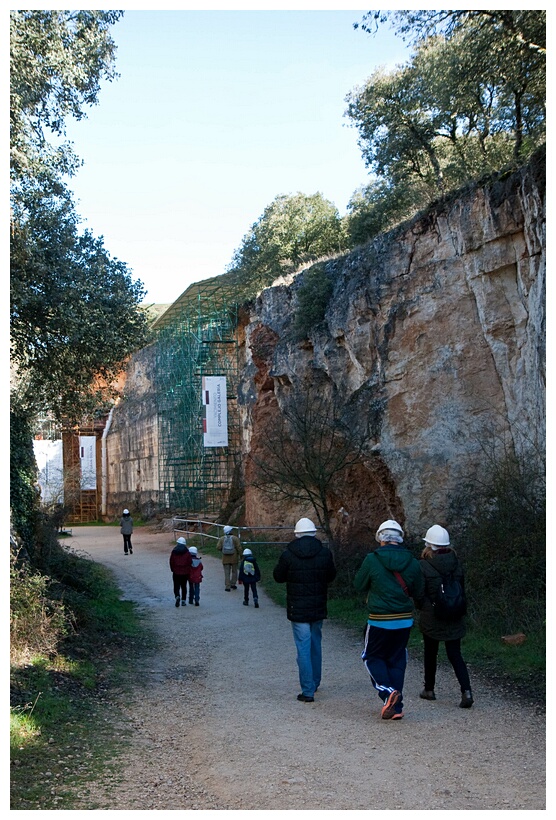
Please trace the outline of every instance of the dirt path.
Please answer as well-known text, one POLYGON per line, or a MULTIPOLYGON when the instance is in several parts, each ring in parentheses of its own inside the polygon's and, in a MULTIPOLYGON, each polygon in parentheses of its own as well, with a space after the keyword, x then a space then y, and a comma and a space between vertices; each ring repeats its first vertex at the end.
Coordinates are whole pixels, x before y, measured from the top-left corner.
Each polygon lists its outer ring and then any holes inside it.
POLYGON ((380 721, 379 703, 360 659, 360 640, 327 620, 323 632, 323 681, 314 705, 296 701, 299 688, 292 633, 284 612, 260 592, 260 609, 242 606, 242 588, 225 594, 220 561, 203 555, 205 570, 200 606, 175 608, 168 562, 173 536, 140 529, 133 535, 134 555, 124 556, 118 528, 76 528, 70 545, 111 569, 125 596, 144 607, 164 642, 157 658, 148 657, 137 681, 117 695, 122 717, 121 731, 131 731, 132 745, 119 775, 92 786, 82 808, 121 809, 336 810, 393 809, 416 810, 545 810, 545 721, 532 710, 510 702, 472 678, 476 702, 471 710, 458 709, 459 695, 456 679, 448 670, 439 675, 436 703, 419 700, 421 666, 419 657, 410 658, 404 691, 405 717, 401 722, 380 721))

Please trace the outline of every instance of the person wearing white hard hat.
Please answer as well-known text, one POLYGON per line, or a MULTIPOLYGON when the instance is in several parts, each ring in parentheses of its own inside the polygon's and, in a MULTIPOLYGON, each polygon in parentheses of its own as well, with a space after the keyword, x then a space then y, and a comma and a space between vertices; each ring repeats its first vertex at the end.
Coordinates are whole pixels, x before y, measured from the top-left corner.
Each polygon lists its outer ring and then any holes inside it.
POLYGON ((169 562, 172 573, 174 596, 176 608, 180 606, 180 592, 181 594, 181 606, 186 606, 187 602, 187 584, 192 563, 192 557, 190 552, 187 547, 186 539, 180 535, 170 555, 169 562))
POLYGON ((243 606, 249 606, 249 595, 251 594, 255 608, 259 608, 258 593, 256 584, 261 578, 261 573, 257 562, 252 552, 249 548, 244 548, 242 555, 242 559, 239 566, 239 571, 238 578, 244 589, 244 595, 243 606))
POLYGON ((191 567, 189 571, 188 586, 189 591, 188 600, 190 605, 200 606, 200 586, 203 579, 203 566, 201 558, 196 547, 193 546, 188 548, 192 559, 191 567))
POLYGON ((448 530, 436 524, 428 529, 424 538, 425 546, 422 552, 420 564, 425 583, 425 595, 419 614, 419 627, 423 636, 424 646, 424 687, 420 694, 421 699, 436 700, 435 688, 439 643, 444 642, 447 657, 454 671, 461 690, 460 708, 470 708, 474 702, 468 670, 461 652, 461 640, 466 635, 465 614, 466 609, 463 571, 455 550, 451 547, 448 530))
POLYGON ((237 590, 237 580, 238 566, 241 555, 241 543, 237 536, 232 535, 233 528, 227 524, 223 529, 223 536, 217 540, 217 549, 222 552, 222 561, 225 578, 225 591, 237 590))
POLYGON ((133 532, 133 520, 128 509, 124 509, 120 522, 120 532, 123 536, 124 555, 132 554, 133 550, 131 540, 131 536, 133 532))
POLYGON ((316 537, 316 526, 309 518, 301 518, 296 524, 294 532, 295 537, 282 553, 276 566, 273 571, 274 580, 279 583, 286 583, 286 601, 287 619, 291 622, 293 635, 297 653, 297 661, 301 691, 296 698, 302 702, 314 702, 314 696, 321 682, 322 670, 322 629, 323 621, 327 616, 327 604, 328 586, 337 575, 331 551, 316 537))
POLYGON ((361 657, 382 703, 381 717, 385 720, 398 720, 403 718, 403 689, 407 659, 407 645, 413 621, 413 600, 421 601, 424 589, 424 583, 419 563, 403 545, 404 531, 396 520, 388 519, 378 527, 375 537, 380 546, 367 555, 354 579, 354 586, 358 592, 366 594, 369 613, 365 630, 364 647, 361 657))

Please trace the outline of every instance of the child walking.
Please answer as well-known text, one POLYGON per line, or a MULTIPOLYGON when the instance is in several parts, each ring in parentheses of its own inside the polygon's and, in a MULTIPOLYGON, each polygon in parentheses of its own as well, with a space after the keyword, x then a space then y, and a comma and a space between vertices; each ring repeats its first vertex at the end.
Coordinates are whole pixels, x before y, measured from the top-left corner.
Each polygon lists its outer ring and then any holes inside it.
POLYGON ((200 598, 200 585, 202 581, 203 563, 198 555, 198 551, 196 547, 190 547, 189 549, 192 559, 191 567, 189 573, 189 604, 192 605, 199 606, 200 598))
POLYGON ((192 557, 187 547, 185 537, 179 537, 170 555, 169 562, 172 573, 175 602, 176 607, 180 607, 180 592, 181 594, 181 605, 186 607, 187 601, 187 583, 189 576, 192 563, 192 557))
POLYGON ((257 562, 250 549, 246 548, 243 551, 239 569, 239 581, 243 584, 244 590, 244 596, 243 605, 248 607, 249 601, 249 592, 251 592, 255 608, 259 608, 257 589, 256 584, 261 578, 261 574, 257 562))

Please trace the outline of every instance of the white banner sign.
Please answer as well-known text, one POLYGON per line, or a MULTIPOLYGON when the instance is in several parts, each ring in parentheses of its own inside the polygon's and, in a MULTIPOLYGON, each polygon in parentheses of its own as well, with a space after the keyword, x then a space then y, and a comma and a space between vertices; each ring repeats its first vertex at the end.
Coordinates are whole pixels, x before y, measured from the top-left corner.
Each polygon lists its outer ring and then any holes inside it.
POLYGON ((41 492, 41 499, 44 504, 58 503, 63 504, 64 498, 63 453, 63 445, 62 440, 33 440, 33 447, 39 473, 38 482, 41 492))
POLYGON ((204 408, 203 429, 203 443, 205 447, 228 447, 228 441, 227 404, 226 377, 222 376, 207 376, 202 378, 202 395, 204 408))
POLYGON ((96 475, 96 437, 92 436, 79 436, 79 448, 81 472, 80 490, 96 490, 97 486, 96 475))

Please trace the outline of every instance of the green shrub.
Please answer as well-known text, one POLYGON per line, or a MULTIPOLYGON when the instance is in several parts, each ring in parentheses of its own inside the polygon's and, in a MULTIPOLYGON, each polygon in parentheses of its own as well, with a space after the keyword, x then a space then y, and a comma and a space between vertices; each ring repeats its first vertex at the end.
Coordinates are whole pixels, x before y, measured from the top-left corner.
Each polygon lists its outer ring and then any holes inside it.
POLYGON ((298 304, 294 322, 294 334, 299 339, 305 338, 313 327, 323 321, 333 288, 333 283, 323 264, 312 266, 304 275, 302 283, 297 293, 298 304))
POLYGON ((462 486, 460 492, 453 498, 450 517, 454 522, 450 529, 453 542, 464 563, 471 618, 484 629, 498 631, 500 635, 521 631, 531 633, 543 632, 545 625, 546 570, 545 566, 546 508, 544 456, 534 447, 528 446, 516 451, 509 447, 496 448, 491 445, 482 468, 462 486))

